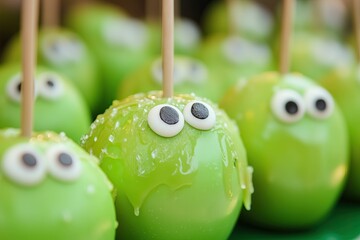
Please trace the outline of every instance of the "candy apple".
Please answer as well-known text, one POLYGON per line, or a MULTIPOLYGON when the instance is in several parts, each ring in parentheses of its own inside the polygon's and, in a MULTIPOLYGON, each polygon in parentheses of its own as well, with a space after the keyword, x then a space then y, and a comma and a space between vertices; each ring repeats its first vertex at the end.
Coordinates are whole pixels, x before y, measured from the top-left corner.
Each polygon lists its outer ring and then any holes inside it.
POLYGON ((241 131, 241 135, 247 150, 249 163, 254 167, 254 186, 256 190, 253 197, 252 210, 243 214, 243 220, 255 225, 268 228, 290 230, 307 228, 316 225, 328 215, 336 203, 342 191, 348 169, 348 139, 346 126, 342 114, 331 96, 326 90, 300 74, 291 74, 281 75, 275 72, 270 72, 252 78, 248 81, 244 81, 233 87, 225 96, 220 105, 236 122, 241 131))
POLYGON ((116 221, 115 210, 111 193, 112 185, 98 166, 98 161, 73 142, 63 135, 58 135, 52 132, 34 133, 30 139, 20 136, 19 131, 14 129, 0 130, 0 239, 48 239, 61 240, 66 239, 113 240, 115 236, 116 221))
POLYGON ((100 165, 113 184, 117 192, 116 200, 117 218, 120 224, 117 233, 117 238, 130 239, 222 239, 228 238, 236 221, 243 202, 246 208, 250 207, 252 189, 251 168, 247 166, 246 154, 237 128, 225 113, 207 100, 190 95, 177 95, 171 98, 162 98, 160 92, 146 94, 138 94, 121 101, 115 101, 109 109, 94 122, 89 133, 83 138, 82 145, 86 150, 100 159, 100 165))
MULTIPOLYGON (((38 68, 35 80, 35 97, 36 95, 34 110, 34 129, 38 131, 44 131, 49 130, 57 132, 63 132, 75 141, 79 142, 81 137, 88 129, 91 123, 90 111, 82 97, 75 87, 61 76, 44 68, 38 68)), ((21 101, 21 69, 19 65, 5 65, 0 68, 0 128, 16 127, 20 127, 21 101)))

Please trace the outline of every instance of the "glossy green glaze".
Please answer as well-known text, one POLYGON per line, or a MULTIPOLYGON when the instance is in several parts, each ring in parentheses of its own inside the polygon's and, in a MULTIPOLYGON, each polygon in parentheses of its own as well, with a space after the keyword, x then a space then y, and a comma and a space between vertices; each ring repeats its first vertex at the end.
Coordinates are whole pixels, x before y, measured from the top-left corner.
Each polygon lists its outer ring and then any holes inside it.
MULTIPOLYGON (((270 13, 265 9, 253 1, 245 0, 234 1, 232 9, 234 16, 234 28, 232 33, 238 33, 245 38, 257 41, 267 41, 271 35, 273 30, 273 19, 270 13)), ((230 13, 224 1, 216 1, 211 4, 205 13, 204 22, 204 27, 206 34, 227 34, 231 33, 230 28, 231 24, 229 23, 230 17, 230 13)))
MULTIPOLYGON (((321 89, 309 79, 297 74, 282 75, 275 73, 265 73, 251 79, 247 82, 241 82, 227 93, 220 105, 237 123, 247 150, 249 163, 254 167, 254 192, 252 210, 243 214, 243 220, 259 226, 278 229, 299 229, 309 227, 318 223, 326 217, 335 205, 341 193, 348 170, 348 150, 347 131, 343 117, 336 105, 332 105, 333 109, 329 116, 321 119, 310 116, 310 106, 314 107, 316 105, 306 105, 304 115, 296 121, 291 123, 281 121, 273 114, 271 104, 274 95, 284 90, 291 90, 297 93, 302 101, 308 102, 304 95, 315 89, 321 89)), ((285 105, 280 106, 276 109, 283 109, 285 105)), ((326 106, 331 106, 328 101, 326 106)))
POLYGON ((228 88, 234 84, 240 79, 245 78, 267 71, 274 69, 273 57, 270 49, 266 44, 256 43, 239 36, 232 35, 216 35, 206 38, 199 50, 198 57, 208 65, 210 69, 211 69, 218 73, 221 84, 219 91, 220 91, 222 96, 228 88))
MULTIPOLYGON (((117 225, 111 190, 112 186, 98 166, 97 159, 91 156, 73 142, 66 137, 49 132, 35 134, 29 139, 20 136, 18 130, 9 129, 0 131, 0 221, 0 239, 21 239, 25 240, 40 239, 52 239, 57 240, 70 239, 113 240, 115 236, 115 229, 117 225), (8 160, 13 161, 14 166, 20 169, 25 167, 14 154, 9 160, 7 153, 16 147, 18 154, 26 154, 35 151, 39 154, 36 158, 37 164, 41 162, 46 164, 45 174, 41 181, 33 185, 22 184, 7 175, 9 170, 4 167, 4 162, 8 160), (49 169, 48 164, 56 159, 56 155, 49 155, 51 149, 61 147, 61 153, 72 154, 74 164, 75 158, 80 162, 81 170, 77 177, 71 181, 66 181, 52 174, 49 169)), ((31 179, 34 173, 28 168, 27 177, 31 179)))
POLYGON ((152 51, 151 47, 150 34, 144 23, 127 17, 116 9, 98 4, 86 4, 86 5, 73 8, 67 17, 67 25, 81 36, 88 45, 95 55, 99 63, 102 79, 102 84, 104 88, 104 96, 102 104, 103 108, 109 106, 116 97, 116 92, 121 81, 131 72, 135 70, 152 58, 152 51))
MULTIPOLYGON (((47 29, 42 29, 39 33, 37 47, 37 60, 38 64, 63 75, 75 85, 93 111, 96 111, 102 95, 100 83, 98 67, 92 54, 84 43, 76 34, 64 29, 56 28, 51 28, 47 29)), ((21 49, 19 37, 15 37, 6 50, 5 55, 5 62, 20 62, 21 56, 21 49)))
MULTIPOLYGON (((34 129, 37 131, 45 131, 49 130, 57 132, 63 132, 75 141, 79 142, 81 137, 88 129, 91 123, 90 111, 82 97, 75 87, 61 76, 44 68, 39 67, 35 79, 36 97, 34 109, 34 129), (46 85, 46 81, 48 77, 56 85, 50 86, 46 85)), ((5 128, 12 127, 19 128, 21 116, 20 100, 12 97, 14 95, 19 97, 18 84, 13 80, 20 79, 20 65, 9 64, 4 66, 0 67, 0 128, 5 128)))
POLYGON ((344 115, 348 127, 348 131, 350 139, 351 157, 348 180, 345 193, 350 198, 356 200, 360 200, 360 147, 360 130, 359 126, 360 112, 360 68, 356 64, 356 66, 341 68, 337 68, 322 79, 319 83, 323 86, 333 95, 344 115))
POLYGON ((291 52, 290 50, 291 58, 291 68, 293 71, 300 72, 305 75, 310 77, 316 81, 320 80, 336 67, 343 66, 348 66, 354 64, 355 58, 353 51, 346 45, 330 35, 310 33, 296 33, 293 38, 291 52))
POLYGON ((86 150, 100 159, 100 165, 117 190, 116 204, 118 221, 122 223, 118 227, 117 238, 126 239, 226 239, 230 234, 235 224, 243 202, 246 208, 250 207, 252 189, 251 170, 247 165, 246 154, 236 126, 227 116, 224 112, 205 100, 191 95, 178 95, 168 99, 161 98, 161 92, 156 92, 148 95, 140 94, 132 96, 120 102, 116 101, 103 115, 99 115, 93 124, 90 133, 83 138, 82 145, 86 150), (212 129, 205 131, 195 129, 187 123, 178 135, 170 138, 161 137, 151 130, 147 120, 149 111, 157 105, 167 103, 183 111, 184 106, 194 100, 198 100, 206 102, 211 105, 217 117, 215 125, 212 129))
MULTIPOLYGON (((209 68, 202 62, 193 58, 181 56, 175 56, 174 83, 174 89, 176 93, 194 93, 199 96, 208 98, 217 103, 223 95, 223 91, 221 91, 222 83, 220 76, 216 77, 216 73, 209 68)), ((161 58, 157 58, 127 77, 122 83, 119 88, 118 95, 118 99, 122 99, 134 94, 139 93, 162 89, 162 69, 161 58)))

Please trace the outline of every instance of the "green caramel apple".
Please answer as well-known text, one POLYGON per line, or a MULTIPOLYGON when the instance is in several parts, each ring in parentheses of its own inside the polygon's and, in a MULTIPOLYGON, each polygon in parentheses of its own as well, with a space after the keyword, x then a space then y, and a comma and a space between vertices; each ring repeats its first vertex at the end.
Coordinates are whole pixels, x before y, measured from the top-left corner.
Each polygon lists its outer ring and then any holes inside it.
POLYGON ((257 43, 236 35, 216 35, 206 38, 199 51, 198 56, 211 69, 217 72, 221 78, 221 90, 222 94, 239 79, 247 78, 265 71, 273 70, 273 57, 271 51, 267 45, 262 43, 257 43))
POLYGON ((90 133, 83 138, 82 145, 88 152, 99 157, 101 167, 113 184, 117 192, 116 200, 117 218, 120 224, 117 233, 117 238, 124 239, 224 239, 228 238, 235 224, 243 202, 248 210, 251 202, 252 185, 251 176, 252 168, 247 165, 246 154, 236 126, 225 113, 207 100, 190 95, 177 95, 171 98, 161 98, 161 92, 133 95, 122 101, 116 101, 103 115, 99 115, 91 127, 90 133))
POLYGON ((103 240, 113 240, 115 236, 115 229, 117 225, 115 210, 111 193, 112 185, 98 166, 98 160, 87 153, 81 148, 63 135, 58 135, 52 132, 34 133, 30 139, 21 137, 19 131, 14 129, 0 130, 0 239, 21 239, 26 240, 39 239, 51 239, 55 240, 74 239, 103 240))
POLYGON ((214 1, 205 13, 204 24, 205 33, 209 35, 214 34, 222 34, 237 33, 245 38, 257 41, 268 41, 273 31, 274 24, 272 15, 264 8, 254 1, 246 0, 235 0, 230 12, 233 14, 233 23, 231 24, 229 22, 231 18, 229 9, 225 1, 214 1), (234 29, 230 30, 230 26, 233 26, 234 29))
MULTIPOLYGON (((35 86, 34 127, 35 131, 42 131, 51 130, 59 133, 63 132, 75 141, 79 142, 81 137, 88 129, 91 123, 90 111, 84 100, 76 88, 68 81, 56 73, 45 69, 46 68, 38 67, 35 79, 35 86)), ((10 64, 0 67, 0 128, 6 128, 10 127, 19 128, 21 123, 20 121, 21 109, 21 70, 20 65, 10 64)))
POLYGON ((329 91, 334 97, 344 115, 347 124, 351 150, 350 159, 349 175, 347 180, 347 184, 345 190, 345 195, 349 198, 355 200, 360 200, 360 147, 360 130, 359 126, 360 112, 360 65, 353 65, 346 67, 339 67, 335 69, 322 79, 319 83, 329 91))
MULTIPOLYGON (((181 56, 176 56, 174 60, 174 89, 176 93, 194 93, 199 96, 207 98, 217 103, 223 95, 224 91, 221 91, 222 84, 219 80, 221 76, 216 76, 216 72, 209 68, 199 60, 193 58, 181 56)), ((122 83, 119 88, 118 99, 122 99, 133 94, 155 90, 161 90, 163 81, 162 74, 162 62, 161 58, 157 58, 128 76, 122 83)))
POLYGON ((140 21, 130 18, 121 13, 117 9, 97 4, 87 4, 71 9, 67 17, 67 25, 81 36, 91 49, 96 56, 100 69, 102 77, 102 85, 104 89, 104 94, 102 107, 106 107, 110 105, 112 101, 116 98, 116 92, 120 83, 124 78, 128 74, 147 62, 152 58, 151 37, 148 29, 145 24, 140 21))
POLYGON ((346 127, 343 117, 332 97, 326 90, 300 74, 291 74, 281 75, 275 72, 269 72, 239 83, 226 94, 220 105, 237 123, 248 154, 249 164, 254 167, 254 186, 256 190, 253 196, 252 210, 242 215, 243 220, 255 225, 268 228, 290 230, 307 228, 316 225, 328 215, 336 203, 343 189, 344 182, 348 169, 348 139, 346 127))
POLYGON ((335 68, 354 64, 355 60, 354 54, 350 47, 341 42, 337 39, 328 35, 311 33, 298 33, 294 35, 292 42, 292 47, 290 52, 291 58, 291 69, 294 71, 303 73, 305 75, 310 77, 316 81, 320 80, 322 78, 335 68))
MULTIPOLYGON (((96 111, 102 95, 98 67, 94 57, 83 41, 74 33, 65 29, 57 28, 46 28, 39 31, 37 47, 37 61, 40 65, 57 72, 64 76, 76 86, 92 110, 92 111, 96 111)), ((20 62, 21 58, 21 53, 20 38, 16 37, 9 45, 5 52, 5 62, 20 62)))

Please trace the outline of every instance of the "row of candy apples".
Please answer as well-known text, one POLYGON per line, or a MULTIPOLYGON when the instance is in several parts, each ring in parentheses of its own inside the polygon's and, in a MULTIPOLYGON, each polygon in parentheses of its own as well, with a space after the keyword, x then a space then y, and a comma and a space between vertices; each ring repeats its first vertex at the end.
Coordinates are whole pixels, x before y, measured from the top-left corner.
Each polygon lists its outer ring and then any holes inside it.
MULTIPOLYGON (((98 116, 90 128, 90 132, 82 138, 82 145, 90 153, 100 158, 102 168, 116 188, 116 202, 119 225, 117 234, 130 238, 170 238, 175 232, 178 239, 191 238, 225 239, 229 234, 236 220, 243 201, 246 208, 250 208, 251 182, 251 168, 247 167, 246 153, 236 127, 225 113, 207 100, 190 95, 181 95, 168 99, 161 98, 160 93, 155 92, 148 95, 139 94, 114 103, 104 114, 98 116), (221 162, 208 159, 224 159, 221 162)), ((274 72, 261 75, 247 81, 238 81, 219 104, 238 123, 251 165, 257 170, 254 180, 256 189, 252 210, 244 214, 245 218, 260 225, 278 228, 301 228, 310 226, 323 219, 335 204, 342 190, 348 171, 348 135, 344 120, 332 96, 324 89, 305 77, 296 74, 280 75, 274 72)), ((100 86, 107 86, 106 76, 111 77, 131 68, 132 58, 138 58, 135 50, 146 37, 123 37, 115 27, 120 25, 133 36, 143 36, 143 28, 137 28, 139 23, 129 22, 113 9, 97 6, 93 8, 79 10, 73 17, 74 26, 82 26, 84 33, 91 35, 88 41, 91 50, 104 60, 99 61, 102 70, 110 70, 96 86, 90 97, 97 97, 100 86), (123 50, 128 53, 118 54, 114 45, 107 47, 103 45, 105 38, 108 43, 120 42, 129 44, 123 50), (131 64, 121 70, 117 61, 131 64), (98 30, 105 22, 105 29, 98 30)), ((88 125, 83 129, 76 123, 90 121, 82 117, 87 111, 84 104, 68 82, 62 81, 58 74, 39 68, 35 91, 37 95, 35 128, 65 132, 66 126, 82 135, 88 130, 88 125), (53 121, 62 126, 57 129, 47 126, 53 121)), ((91 160, 89 166, 81 166, 76 159, 85 154, 74 154, 60 146, 53 147, 45 153, 50 163, 40 165, 35 175, 14 171, 11 159, 16 157, 29 166, 34 164, 34 159, 41 159, 41 154, 33 151, 24 144, 6 152, 3 162, 7 177, 23 184, 35 184, 42 180, 46 167, 54 178, 71 181, 79 177, 82 168, 95 171, 91 160), (65 170, 58 167, 59 163, 65 166, 65 170)), ((85 47, 74 34, 45 30, 39 37, 39 62, 66 71, 80 65, 81 72, 87 76, 79 89, 83 91, 92 84, 89 79, 97 75, 85 73, 97 68, 82 65, 79 60, 90 61, 91 57, 82 55, 87 52, 85 47), (47 31, 52 33, 42 39, 47 31)), ((197 60, 181 57, 175 64, 174 84, 180 84, 196 93, 195 86, 200 85, 198 95, 218 100, 220 96, 205 95, 221 88, 218 80, 211 85, 210 70, 224 69, 226 65, 219 63, 207 69, 197 60)), ((341 80, 330 77, 329 90, 333 89, 347 121, 351 146, 357 145, 355 92, 360 87, 355 67, 341 80)), ((6 127, 18 120, 21 83, 18 66, 5 67, 0 76, 7 81, 2 85, 5 93, 3 98, 6 127)), ((82 200, 95 196, 105 181, 97 182, 95 175, 90 174, 77 186, 78 195, 61 203, 60 215, 65 229, 78 220, 73 207, 83 204, 82 200)), ((95 239, 102 234, 110 236, 116 224, 110 207, 99 208, 99 204, 88 207, 99 215, 86 220, 83 226, 93 226, 90 237, 95 239)), ((131 84, 138 82, 133 93, 154 90, 153 84, 161 84, 161 65, 157 59, 140 74, 132 77, 131 84), (146 90, 140 86, 152 86, 146 90)), ((240 49, 256 48, 242 39, 233 36, 217 53, 216 62, 225 54, 241 52, 236 46, 240 43, 240 49)), ((353 146, 349 181, 347 192, 354 197, 359 197, 356 169, 357 151, 353 146)), ((57 137, 49 134, 35 136, 33 141, 46 146, 45 140, 53 141, 54 146, 63 141, 75 149, 63 136, 57 137)), ((112 82, 103 97, 116 96, 117 83, 112 82)), ((17 133, 12 131, 3 131, 3 141, 17 133)), ((226 79, 229 70, 218 75, 217 79, 226 79)), ((2 146, 3 152, 14 143, 10 141, 2 146)), ((244 71, 260 62, 256 58, 244 71)), ((70 232, 59 230, 62 239, 70 232)), ((19 55, 19 44, 16 51, 8 56, 19 55)), ((44 202, 40 194, 34 201, 44 202)), ((24 203, 24 211, 29 211, 28 203, 24 203)), ((53 195, 62 200, 61 192, 53 195)), ((69 130, 68 135, 78 139, 69 130)), ((47 201, 43 208, 51 206, 47 201)))

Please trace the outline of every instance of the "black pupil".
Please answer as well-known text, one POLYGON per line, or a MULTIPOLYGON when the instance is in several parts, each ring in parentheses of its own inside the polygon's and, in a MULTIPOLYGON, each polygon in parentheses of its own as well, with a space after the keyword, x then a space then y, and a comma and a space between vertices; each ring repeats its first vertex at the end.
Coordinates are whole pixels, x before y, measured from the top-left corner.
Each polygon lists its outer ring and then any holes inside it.
POLYGON ((16 88, 18 92, 21 92, 22 84, 20 81, 17 85, 17 88, 16 88))
POLYGON ((22 160, 23 164, 27 166, 27 167, 31 167, 32 168, 36 166, 37 162, 37 161, 35 157, 35 156, 29 153, 26 153, 22 155, 22 160))
POLYGON ((315 103, 316 108, 320 111, 325 111, 327 107, 326 101, 322 99, 318 99, 315 103))
POLYGON ((191 112, 193 116, 199 119, 204 119, 208 118, 209 114, 209 111, 206 106, 200 103, 194 103, 191 108, 191 112))
POLYGON ((292 115, 296 114, 298 111, 298 106, 295 102, 291 101, 287 102, 285 106, 286 112, 292 115))
POLYGON ((60 164, 66 167, 68 167, 72 165, 73 164, 73 160, 71 156, 69 154, 65 153, 60 153, 58 159, 60 164))
POLYGON ((169 125, 174 125, 179 122, 179 116, 176 110, 171 107, 167 106, 165 106, 161 108, 160 113, 160 118, 161 118, 163 122, 167 123, 169 125))
POLYGON ((51 88, 53 88, 55 85, 54 81, 50 79, 49 78, 46 82, 46 85, 51 88))

